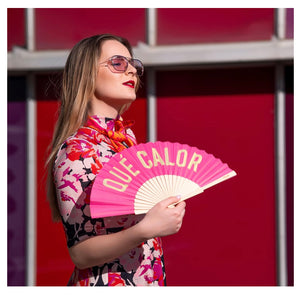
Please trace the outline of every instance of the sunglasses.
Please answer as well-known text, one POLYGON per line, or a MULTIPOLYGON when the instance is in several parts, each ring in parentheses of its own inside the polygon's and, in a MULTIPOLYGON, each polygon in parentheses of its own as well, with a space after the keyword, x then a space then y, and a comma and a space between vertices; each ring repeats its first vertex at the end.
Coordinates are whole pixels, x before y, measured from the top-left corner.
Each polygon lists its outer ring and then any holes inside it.
POLYGON ((141 61, 137 59, 127 58, 123 56, 117 55, 111 57, 106 61, 99 64, 107 63, 106 67, 107 66, 113 73, 123 73, 127 70, 128 66, 128 62, 129 63, 136 69, 137 73, 138 76, 142 76, 144 71, 144 67, 141 61))

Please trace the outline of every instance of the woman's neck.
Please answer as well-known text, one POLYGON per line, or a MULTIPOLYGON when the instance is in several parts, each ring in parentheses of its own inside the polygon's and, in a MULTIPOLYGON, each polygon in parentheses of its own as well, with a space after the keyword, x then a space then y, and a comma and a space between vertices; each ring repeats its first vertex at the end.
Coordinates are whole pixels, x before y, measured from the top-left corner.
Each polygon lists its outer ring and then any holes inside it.
POLYGON ((106 103, 105 101, 96 99, 98 100, 97 101, 93 100, 92 101, 90 105, 89 111, 89 115, 92 116, 96 115, 100 117, 116 118, 119 114, 121 107, 111 105, 106 103))

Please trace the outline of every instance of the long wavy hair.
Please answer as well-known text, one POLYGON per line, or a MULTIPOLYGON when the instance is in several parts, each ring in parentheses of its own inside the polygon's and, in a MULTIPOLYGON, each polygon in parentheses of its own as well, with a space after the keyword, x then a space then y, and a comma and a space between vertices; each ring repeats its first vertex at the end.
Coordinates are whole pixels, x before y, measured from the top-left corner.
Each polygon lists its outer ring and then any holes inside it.
MULTIPOLYGON (((54 182, 53 173, 54 164, 57 152, 64 141, 70 136, 76 132, 76 130, 86 122, 88 115, 89 103, 95 90, 95 84, 98 68, 98 63, 101 53, 101 48, 104 41, 111 40, 115 40, 121 43, 128 49, 131 56, 133 56, 131 44, 125 38, 109 34, 102 34, 89 37, 82 40, 75 45, 71 51, 68 57, 63 71, 61 93, 60 95, 61 103, 57 121, 55 127, 52 141, 49 148, 50 152, 46 163, 47 169, 47 196, 52 214, 52 218, 55 222, 60 220, 60 216, 56 194, 56 190, 54 182)), ((123 111, 127 108, 125 105, 123 111)), ((137 89, 139 84, 138 78, 137 89)))

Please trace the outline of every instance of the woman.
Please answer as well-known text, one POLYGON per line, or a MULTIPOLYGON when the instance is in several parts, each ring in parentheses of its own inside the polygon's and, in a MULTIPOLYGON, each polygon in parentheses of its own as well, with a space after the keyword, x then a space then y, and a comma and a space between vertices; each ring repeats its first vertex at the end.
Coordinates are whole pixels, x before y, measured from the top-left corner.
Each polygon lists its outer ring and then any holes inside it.
POLYGON ((133 123, 121 121, 120 115, 135 100, 140 78, 143 73, 143 66, 140 61, 132 58, 132 48, 126 39, 114 35, 104 34, 84 39, 74 46, 67 60, 63 75, 61 107, 51 146, 52 150, 48 160, 48 196, 54 220, 61 219, 64 226, 70 256, 76 267, 67 285, 111 286, 118 285, 165 285, 165 276, 163 256, 160 237, 173 234, 179 231, 185 211, 185 203, 181 202, 173 208, 167 207, 178 201, 178 197, 170 197, 157 204, 146 215, 138 216, 132 215, 104 218, 92 219, 90 215, 89 198, 94 179, 99 171, 114 154, 137 143, 130 127, 133 123))

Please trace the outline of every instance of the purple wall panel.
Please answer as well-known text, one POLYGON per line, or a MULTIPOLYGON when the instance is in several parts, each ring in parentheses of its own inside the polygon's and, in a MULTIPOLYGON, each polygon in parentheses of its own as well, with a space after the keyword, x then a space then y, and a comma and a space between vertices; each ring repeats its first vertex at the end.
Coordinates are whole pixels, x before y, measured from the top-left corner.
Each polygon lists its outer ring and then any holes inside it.
POLYGON ((293 39, 294 37, 294 9, 292 8, 287 8, 286 13, 286 38, 289 39, 293 39))
POLYGON ((7 145, 8 155, 8 168, 7 172, 8 188, 8 197, 7 201, 8 218, 7 239, 8 243, 7 247, 7 261, 8 265, 7 272, 7 282, 8 286, 20 286, 25 285, 26 245, 26 102, 8 102, 8 141, 7 145))
POLYGON ((286 203, 287 209, 286 213, 287 215, 286 219, 287 225, 286 229, 287 239, 287 249, 288 271, 288 286, 294 286, 294 67, 288 66, 285 70, 286 99, 286 141, 286 192, 287 196, 286 203))

